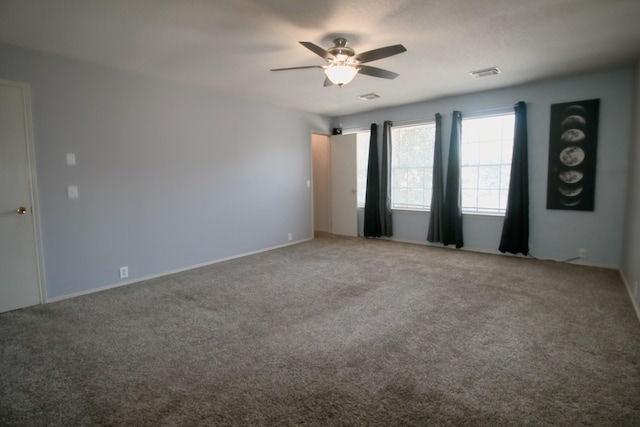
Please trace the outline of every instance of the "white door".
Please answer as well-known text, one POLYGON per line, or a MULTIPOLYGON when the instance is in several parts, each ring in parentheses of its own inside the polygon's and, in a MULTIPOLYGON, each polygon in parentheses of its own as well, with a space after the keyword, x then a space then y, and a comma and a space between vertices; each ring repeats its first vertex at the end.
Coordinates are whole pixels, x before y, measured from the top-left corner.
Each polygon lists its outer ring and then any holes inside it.
POLYGON ((335 135, 331 137, 331 204, 332 234, 351 236, 357 236, 357 134, 351 134, 347 135, 335 135))
POLYGON ((312 158, 313 180, 313 215, 314 223, 313 231, 331 233, 330 202, 330 190, 331 186, 330 165, 331 140, 328 135, 312 134, 312 158))
POLYGON ((33 211, 32 172, 30 162, 30 125, 29 90, 27 84, 0 80, 0 313, 41 303, 42 299, 37 248, 35 217, 33 211))

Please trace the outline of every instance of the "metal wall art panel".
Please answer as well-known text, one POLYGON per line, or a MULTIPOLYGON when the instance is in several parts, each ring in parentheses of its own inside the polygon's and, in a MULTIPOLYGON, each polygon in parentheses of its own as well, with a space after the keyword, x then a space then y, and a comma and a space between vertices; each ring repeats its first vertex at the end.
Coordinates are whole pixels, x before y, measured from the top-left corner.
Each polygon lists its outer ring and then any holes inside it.
POLYGON ((588 100, 564 103, 551 105, 547 199, 547 209, 594 211, 595 183, 599 110, 600 99, 588 100))

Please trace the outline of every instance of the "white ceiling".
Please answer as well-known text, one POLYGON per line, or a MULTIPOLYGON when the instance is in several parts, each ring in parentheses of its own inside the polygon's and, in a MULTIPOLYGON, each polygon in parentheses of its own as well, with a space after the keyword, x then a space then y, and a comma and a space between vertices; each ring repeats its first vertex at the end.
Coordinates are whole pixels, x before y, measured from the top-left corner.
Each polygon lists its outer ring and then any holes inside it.
POLYGON ((335 116, 447 96, 508 86, 560 76, 638 63, 640 56, 640 1, 635 0, 206 0, 0 0, 0 42, 63 55, 146 74, 150 74, 265 100, 272 103, 312 112, 335 116), (310 41, 326 48, 332 45, 331 39, 344 35, 357 53, 401 42, 409 51, 368 64, 400 73, 395 81, 360 75, 343 88, 323 87, 324 76, 321 69, 271 72, 272 68, 325 64, 322 60, 297 42, 310 41), (501 67, 503 74, 477 79, 468 76, 469 71, 493 66, 501 67), (377 92, 382 98, 372 101, 361 101, 357 95, 377 92))

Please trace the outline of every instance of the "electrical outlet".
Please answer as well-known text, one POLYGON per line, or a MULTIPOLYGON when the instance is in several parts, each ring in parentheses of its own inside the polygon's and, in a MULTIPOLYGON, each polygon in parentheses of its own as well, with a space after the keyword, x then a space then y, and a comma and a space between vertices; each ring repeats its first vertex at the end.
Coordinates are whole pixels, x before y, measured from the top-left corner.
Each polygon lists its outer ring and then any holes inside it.
POLYGON ((288 240, 291 241, 293 236, 292 237, 292 233, 288 233, 288 240))
POLYGON ((580 248, 579 251, 579 258, 586 258, 587 256, 587 250, 584 248, 580 248))
POLYGON ((128 267, 126 266, 122 266, 119 270, 120 279, 128 278, 129 276, 128 267))

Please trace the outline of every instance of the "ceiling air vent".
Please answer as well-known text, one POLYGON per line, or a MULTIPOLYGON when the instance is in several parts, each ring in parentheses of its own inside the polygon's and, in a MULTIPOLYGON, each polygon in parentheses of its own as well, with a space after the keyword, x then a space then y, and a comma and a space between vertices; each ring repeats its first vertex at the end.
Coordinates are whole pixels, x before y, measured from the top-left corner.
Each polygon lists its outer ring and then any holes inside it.
POLYGON ((373 93, 369 93, 367 94, 361 95, 360 94, 359 99, 363 100, 368 101, 380 98, 381 97, 379 94, 373 93))
POLYGON ((494 75, 500 74, 503 72, 497 67, 492 67, 490 68, 482 69, 469 72, 469 73, 472 77, 477 78, 489 76, 494 75))

